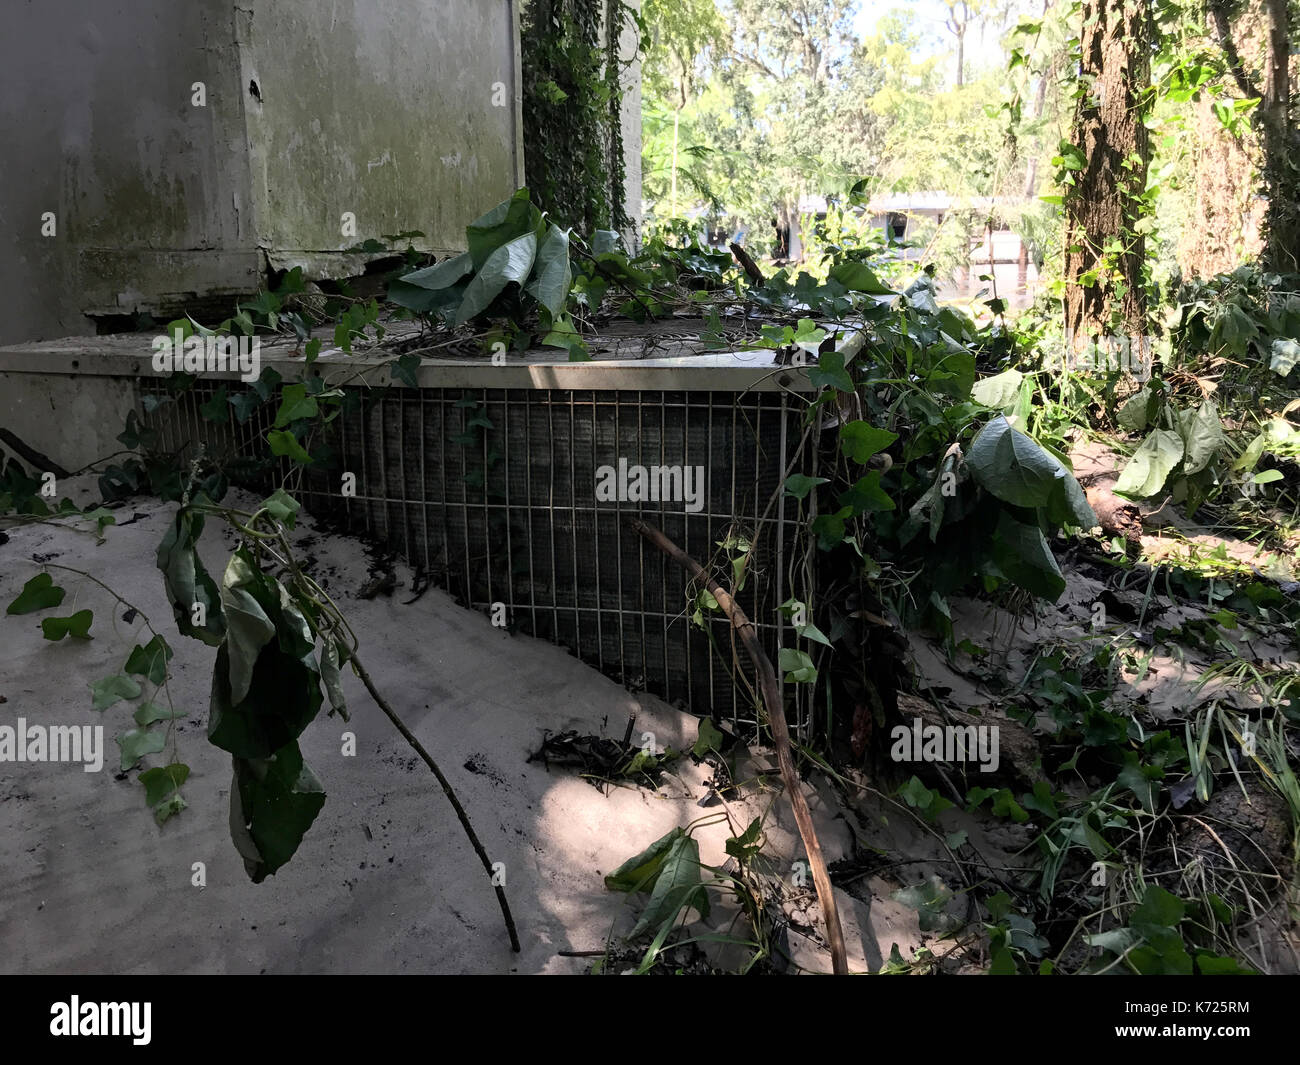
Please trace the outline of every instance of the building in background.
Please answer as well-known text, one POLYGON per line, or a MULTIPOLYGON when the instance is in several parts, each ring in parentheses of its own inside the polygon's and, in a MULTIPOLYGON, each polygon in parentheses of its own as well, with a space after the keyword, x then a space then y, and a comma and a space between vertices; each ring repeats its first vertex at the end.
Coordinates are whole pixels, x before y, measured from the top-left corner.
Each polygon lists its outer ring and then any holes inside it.
MULTIPOLYGON (((270 271, 302 266, 308 278, 360 274, 367 257, 347 249, 417 229, 416 248, 437 253, 463 250, 465 224, 523 184, 525 132, 521 127, 520 0, 336 0, 137 0, 125 6, 98 0, 46 0, 11 5, 0 50, 0 97, 7 151, 0 177, 0 221, 10 244, 0 270, 10 309, 0 320, 0 344, 125 329, 146 315, 167 321, 183 312, 229 317, 235 300, 263 287, 270 271)), ((629 67, 625 100, 628 202, 639 205, 638 73, 629 67)))

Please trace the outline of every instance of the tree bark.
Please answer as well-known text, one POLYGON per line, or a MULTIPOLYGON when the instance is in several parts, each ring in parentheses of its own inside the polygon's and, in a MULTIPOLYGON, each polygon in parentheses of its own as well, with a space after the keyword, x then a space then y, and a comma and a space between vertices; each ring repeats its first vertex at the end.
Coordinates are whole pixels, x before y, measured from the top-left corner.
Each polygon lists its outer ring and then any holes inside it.
POLYGON ((1081 35, 1081 78, 1088 90, 1077 100, 1072 143, 1082 151, 1083 169, 1074 171, 1075 183, 1066 196, 1065 319, 1067 339, 1119 333, 1134 337, 1147 335, 1147 313, 1143 273, 1145 239, 1131 229, 1147 179, 1149 144, 1143 118, 1150 75, 1147 13, 1140 0, 1084 0, 1081 35))
POLYGON ((1300 190, 1300 172, 1296 158, 1300 143, 1290 119, 1289 43, 1290 33, 1288 0, 1266 0, 1268 27, 1268 52, 1263 101, 1260 108, 1269 202, 1266 222, 1268 263, 1276 270, 1293 273, 1300 267, 1300 204, 1296 203, 1300 190))
POLYGON ((1300 270, 1300 166, 1294 161, 1300 150, 1300 139, 1290 119, 1289 49, 1290 33, 1290 14, 1287 0, 1261 0, 1239 18, 1237 30, 1232 27, 1227 0, 1209 0, 1208 9, 1214 32, 1234 82, 1244 99, 1260 99, 1260 104, 1253 116, 1253 127, 1258 136, 1263 158, 1263 174, 1268 204, 1264 221, 1265 243, 1262 259, 1270 268, 1284 273, 1300 270), (1241 55, 1240 38, 1257 57, 1261 49, 1253 46, 1259 36, 1264 37, 1261 77, 1257 85, 1241 55), (1262 35, 1251 31, 1262 22, 1262 35))

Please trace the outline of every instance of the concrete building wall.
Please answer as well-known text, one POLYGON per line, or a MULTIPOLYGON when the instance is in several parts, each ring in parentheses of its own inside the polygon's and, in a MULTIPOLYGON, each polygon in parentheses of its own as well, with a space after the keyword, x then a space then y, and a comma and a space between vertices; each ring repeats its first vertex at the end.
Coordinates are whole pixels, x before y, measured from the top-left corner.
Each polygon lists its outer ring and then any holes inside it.
POLYGON ((232 296, 256 290, 269 265, 304 264, 317 274, 350 273, 360 262, 342 251, 369 237, 415 228, 426 232, 425 248, 448 251, 462 246, 464 224, 522 182, 516 0, 241 0, 12 0, 0 44, 0 125, 6 138, 6 162, 0 170, 0 225, 9 243, 0 261, 0 283, 10 310, 0 317, 0 343, 93 333, 92 315, 172 314, 181 306, 202 308, 205 299, 229 313, 232 296), (343 212, 356 216, 356 236, 343 232, 343 212), (41 235, 45 212, 53 212, 54 235, 41 235), (203 106, 196 104, 195 83, 202 83, 203 106))
MULTIPOLYGON (((625 164, 624 202, 626 211, 633 223, 633 232, 624 235, 630 249, 638 250, 643 225, 642 198, 642 108, 640 62, 630 62, 636 54, 638 46, 638 35, 635 25, 628 24, 624 27, 619 44, 622 57, 627 62, 621 78, 623 97, 620 118, 625 164)), ((629 0, 628 6, 640 12, 641 0, 629 0)))

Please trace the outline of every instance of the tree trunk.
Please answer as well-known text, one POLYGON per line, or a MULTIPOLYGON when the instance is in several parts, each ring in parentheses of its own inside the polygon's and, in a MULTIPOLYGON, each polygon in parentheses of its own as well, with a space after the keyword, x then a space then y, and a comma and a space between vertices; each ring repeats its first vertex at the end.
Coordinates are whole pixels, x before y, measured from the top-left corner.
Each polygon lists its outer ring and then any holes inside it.
POLYGON ((1300 269, 1300 205, 1296 202, 1300 193, 1300 165, 1296 158, 1300 143, 1290 119, 1289 44, 1290 33, 1288 0, 1266 0, 1268 27, 1268 54, 1260 121, 1265 159, 1265 175, 1269 196, 1266 224, 1268 261, 1273 269, 1283 272, 1294 272, 1300 269))
POLYGON ((1228 0, 1209 0, 1207 11, 1230 73, 1243 98, 1261 100, 1252 120, 1263 155, 1263 174, 1267 195, 1264 262, 1274 270, 1290 272, 1300 269, 1300 169, 1294 160, 1300 149, 1300 140, 1290 118, 1289 52, 1290 24, 1288 0, 1261 0, 1258 7, 1252 5, 1239 20, 1236 32, 1231 25, 1228 0), (1263 36, 1262 76, 1257 84, 1241 50, 1257 53, 1256 39, 1263 36), (1263 32, 1253 32, 1257 19, 1263 23, 1263 32))
POLYGON ((1084 0, 1081 36, 1081 80, 1091 89, 1079 98, 1075 111, 1073 141, 1083 154, 1083 168, 1073 172, 1076 184, 1066 195, 1065 320, 1067 339, 1100 334, 1148 335, 1144 278, 1145 237, 1128 228, 1139 214, 1137 200, 1145 190, 1149 157, 1148 135, 1143 120, 1149 76, 1148 23, 1144 4, 1136 0, 1084 0))

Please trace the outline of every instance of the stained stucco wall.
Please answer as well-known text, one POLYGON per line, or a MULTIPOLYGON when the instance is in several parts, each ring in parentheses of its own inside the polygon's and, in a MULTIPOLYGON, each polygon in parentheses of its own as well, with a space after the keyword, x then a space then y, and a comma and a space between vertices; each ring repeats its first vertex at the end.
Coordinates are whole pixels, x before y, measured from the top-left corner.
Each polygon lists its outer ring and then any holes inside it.
POLYGON ((417 228, 426 234, 425 246, 434 250, 463 249, 465 224, 522 185, 522 153, 517 134, 519 116, 516 13, 510 0, 332 0, 278 0, 273 4, 252 4, 253 12, 239 21, 245 87, 256 80, 262 100, 247 95, 248 125, 260 240, 284 264, 320 264, 323 253, 337 252, 365 238, 417 228), (341 234, 343 212, 356 215, 356 237, 341 234))
POLYGON ((339 253, 360 240, 406 229, 423 229, 429 249, 459 248, 465 224, 520 183, 517 17, 513 0, 40 0, 7 0, 5 33, 0 36, 0 126, 6 141, 6 161, 0 169, 0 229, 8 245, 0 260, 0 287, 9 310, 0 317, 0 344, 93 332, 90 315, 157 313, 257 289, 267 265, 304 263, 321 273, 346 272, 357 264, 339 253), (341 231, 344 211, 356 215, 356 236, 341 231), (55 236, 41 235, 46 211, 55 212, 55 236), (194 105, 195 82, 202 82, 206 106, 194 105))

